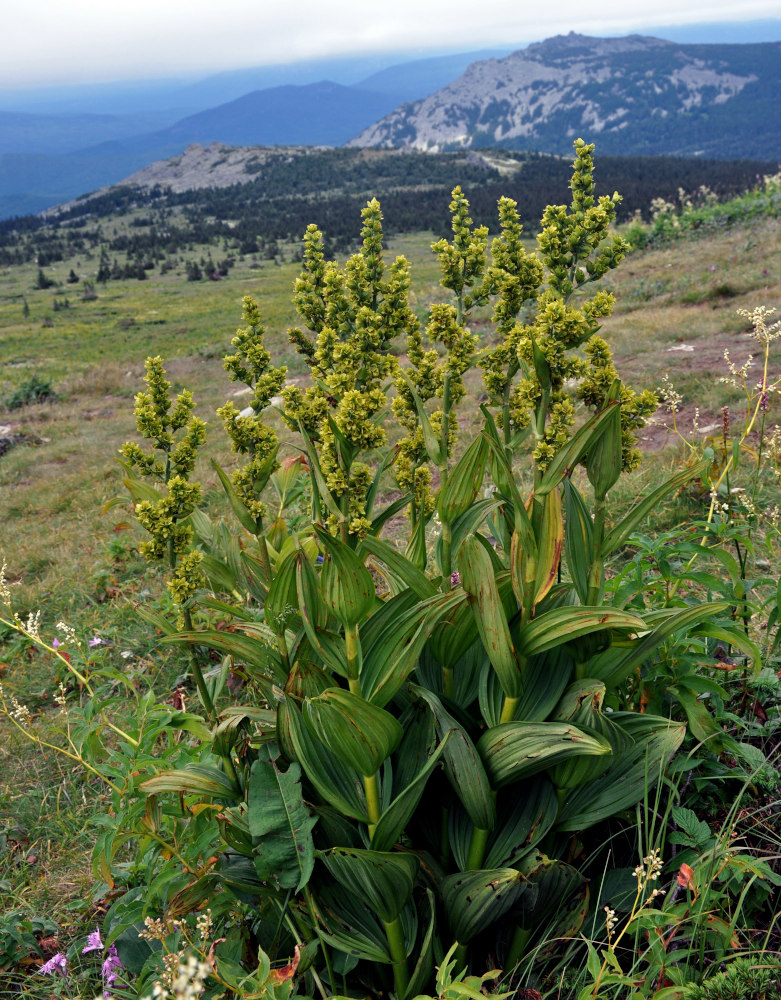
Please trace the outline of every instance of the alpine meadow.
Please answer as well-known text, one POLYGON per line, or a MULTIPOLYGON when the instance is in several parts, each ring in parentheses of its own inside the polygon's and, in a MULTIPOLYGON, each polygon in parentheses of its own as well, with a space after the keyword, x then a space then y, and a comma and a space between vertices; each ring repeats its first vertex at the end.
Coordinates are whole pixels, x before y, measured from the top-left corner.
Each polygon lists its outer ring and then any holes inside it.
MULTIPOLYGON (((257 149, 234 154, 249 180, 173 190, 149 174, 42 215, 0 222, 0 776, 0 998, 183 998, 371 1000, 781 1000, 781 425, 780 421, 781 174, 767 161, 596 157, 594 145, 577 138, 573 158, 516 150, 257 149)), ((183 154, 214 171, 235 153, 217 145, 183 154)))

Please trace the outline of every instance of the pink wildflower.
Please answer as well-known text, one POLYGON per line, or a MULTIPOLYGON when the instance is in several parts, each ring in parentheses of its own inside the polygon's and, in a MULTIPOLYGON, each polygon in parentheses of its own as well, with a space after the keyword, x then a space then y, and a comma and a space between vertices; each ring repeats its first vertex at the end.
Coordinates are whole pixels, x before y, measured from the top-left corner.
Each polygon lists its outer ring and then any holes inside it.
POLYGON ((67 975, 66 969, 67 965, 67 961, 66 956, 62 953, 57 953, 39 968, 38 973, 45 975, 53 975, 57 970, 63 977, 67 975))
POLYGON ((86 954, 89 952, 96 950, 103 950, 104 946, 101 939, 99 929, 96 927, 95 931, 90 933, 87 938, 87 942, 85 946, 82 950, 82 954, 86 954))

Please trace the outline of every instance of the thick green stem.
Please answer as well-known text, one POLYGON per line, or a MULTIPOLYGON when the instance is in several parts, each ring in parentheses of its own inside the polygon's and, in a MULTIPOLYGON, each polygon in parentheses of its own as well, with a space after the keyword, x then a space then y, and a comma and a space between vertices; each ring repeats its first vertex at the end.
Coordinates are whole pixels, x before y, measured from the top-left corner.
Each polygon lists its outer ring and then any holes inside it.
MULTIPOLYGON (((394 981, 398 998, 402 1000, 409 984, 406 952, 400 918, 384 924, 393 966, 394 981)), ((345 640, 349 689, 356 696, 363 697, 360 678, 361 660, 362 659, 358 626, 345 626, 345 640)), ((381 803, 377 773, 363 778, 366 798, 369 836, 372 836, 381 815, 381 803)))
POLYGON ((607 510, 605 496, 595 498, 595 511, 592 532, 592 549, 588 581, 587 604, 593 606, 599 602, 602 589, 604 574, 604 563, 601 553, 604 536, 605 522, 607 510))
POLYGON ((392 961, 395 988, 398 1000, 403 1000, 409 986, 409 979, 406 950, 404 942, 402 925, 398 916, 394 921, 384 924, 392 961))
POLYGON ((443 575, 441 587, 442 591, 449 591, 452 585, 451 581, 452 573, 452 530, 450 522, 443 521, 441 538, 442 544, 441 552, 442 554, 442 571, 443 575))
POLYGON ((469 849, 465 866, 465 871, 474 871, 478 870, 482 867, 488 840, 491 830, 474 827, 472 833, 469 849))
POLYGON ((513 698, 506 696, 504 701, 500 718, 500 724, 513 721, 515 716, 515 712, 520 698, 513 698))
POLYGON ((523 955, 531 931, 517 926, 512 939, 504 965, 505 972, 511 973, 513 969, 517 966, 523 955))
MULTIPOLYGON (((190 656, 191 669, 203 704, 210 721, 213 725, 216 721, 216 714, 213 702, 200 665, 197 656, 191 647, 190 656)), ((193 632, 193 622, 188 608, 182 607, 182 612, 187 632, 193 632)))
POLYGON ((264 532, 262 518, 256 519, 256 536, 258 543, 260 561, 267 585, 270 586, 272 577, 270 562, 266 538, 264 532))

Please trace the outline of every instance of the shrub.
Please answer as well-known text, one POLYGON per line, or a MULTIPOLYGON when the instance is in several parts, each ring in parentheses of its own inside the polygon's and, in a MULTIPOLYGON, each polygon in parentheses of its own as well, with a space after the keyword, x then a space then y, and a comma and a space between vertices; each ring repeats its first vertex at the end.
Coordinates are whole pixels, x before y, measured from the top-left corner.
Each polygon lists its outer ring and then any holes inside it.
POLYGON ((6 398, 5 403, 6 408, 13 410, 37 403, 56 400, 56 394, 51 380, 35 374, 26 380, 10 395, 6 398))

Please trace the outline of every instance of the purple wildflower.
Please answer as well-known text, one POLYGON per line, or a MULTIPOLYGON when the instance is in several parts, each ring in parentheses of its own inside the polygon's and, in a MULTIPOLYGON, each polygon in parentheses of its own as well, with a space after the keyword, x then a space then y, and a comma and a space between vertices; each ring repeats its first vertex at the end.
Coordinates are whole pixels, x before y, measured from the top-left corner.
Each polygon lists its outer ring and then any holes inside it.
POLYGON ((112 986, 117 980, 117 971, 123 968, 122 963, 120 959, 115 945, 113 943, 108 950, 107 956, 102 965, 102 974, 104 982, 104 997, 108 998, 110 994, 108 988, 112 986))
POLYGON ((759 407, 762 412, 766 412, 769 407, 769 403, 770 393, 767 391, 760 392, 759 407))
POLYGON ((100 930, 96 927, 95 931, 89 934, 87 938, 87 942, 85 946, 82 950, 82 954, 86 954, 89 952, 96 950, 103 950, 104 946, 100 936, 100 930))
POLYGON ((455 587, 460 584, 460 574, 456 569, 451 575, 451 586, 455 587))
POLYGON ((96 634, 93 638, 88 641, 88 648, 94 648, 98 646, 104 645, 104 641, 98 636, 96 634))
POLYGON ((57 649, 61 644, 58 638, 54 637, 52 641, 52 648, 57 649))
POLYGON ((57 970, 63 977, 67 975, 66 969, 67 965, 67 961, 66 956, 62 953, 57 953, 39 968, 39 974, 48 975, 53 975, 57 970))

